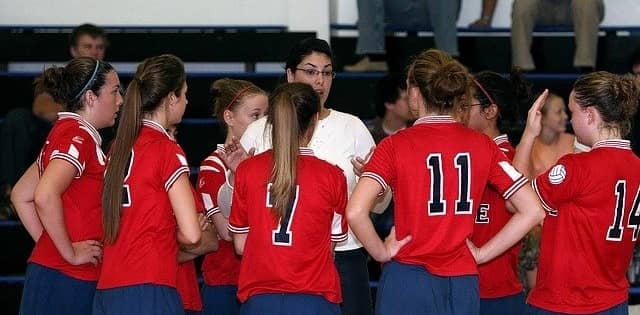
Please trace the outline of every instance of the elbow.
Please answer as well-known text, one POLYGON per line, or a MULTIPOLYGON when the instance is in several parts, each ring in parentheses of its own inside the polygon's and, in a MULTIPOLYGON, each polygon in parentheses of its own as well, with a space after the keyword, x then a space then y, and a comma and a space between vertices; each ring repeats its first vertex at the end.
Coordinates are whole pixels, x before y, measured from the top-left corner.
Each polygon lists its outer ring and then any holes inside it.
POLYGON ((542 207, 538 207, 538 208, 535 214, 535 219, 536 225, 541 224, 544 219, 546 215, 546 214, 542 207))
POLYGON ((30 198, 28 198, 22 194, 17 189, 13 189, 10 194, 10 200, 13 205, 17 205, 29 202, 33 202, 34 200, 33 196, 30 198))
POLYGON ((49 191, 45 190, 38 190, 35 192, 34 201, 35 205, 38 213, 41 213, 43 209, 44 209, 52 204, 56 198, 60 199, 60 196, 57 196, 53 193, 49 191))
POLYGON ((354 207, 347 207, 346 211, 346 217, 347 221, 351 226, 351 223, 356 221, 359 219, 360 215, 360 214, 358 210, 353 208, 354 207))
POLYGON ((197 246, 201 239, 201 232, 199 229, 191 233, 186 234, 188 233, 183 234, 183 244, 187 246, 197 246))

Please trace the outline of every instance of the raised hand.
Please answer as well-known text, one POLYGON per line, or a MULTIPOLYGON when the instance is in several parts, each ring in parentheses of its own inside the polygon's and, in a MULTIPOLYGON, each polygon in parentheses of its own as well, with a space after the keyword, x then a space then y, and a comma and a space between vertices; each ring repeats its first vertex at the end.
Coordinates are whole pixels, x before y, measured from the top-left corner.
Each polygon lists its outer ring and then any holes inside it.
POLYGON ((529 110, 528 113, 525 130, 524 132, 531 136, 538 136, 541 131, 541 123, 542 115, 541 110, 546 102, 547 97, 549 93, 546 88, 543 93, 538 97, 529 110))
POLYGON ((233 137, 231 141, 225 145, 225 150, 220 154, 222 159, 231 171, 235 173, 236 168, 241 162, 250 157, 254 155, 256 149, 251 148, 248 152, 244 149, 237 138, 233 137))
POLYGON ((80 265, 84 264, 89 263, 96 265, 101 261, 102 255, 102 243, 98 241, 94 240, 86 240, 72 243, 73 251, 73 256, 69 262, 70 264, 75 265, 80 265))

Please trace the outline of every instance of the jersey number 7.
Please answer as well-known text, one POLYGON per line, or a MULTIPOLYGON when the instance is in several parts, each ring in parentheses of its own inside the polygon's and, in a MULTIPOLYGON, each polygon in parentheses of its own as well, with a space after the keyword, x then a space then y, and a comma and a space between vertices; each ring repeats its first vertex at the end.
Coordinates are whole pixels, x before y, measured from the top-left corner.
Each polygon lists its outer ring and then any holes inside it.
MULTIPOLYGON (((272 244, 279 246, 292 246, 292 234, 291 227, 293 219, 297 205, 299 193, 299 187, 297 184, 295 188, 295 193, 294 200, 290 208, 288 208, 284 216, 280 218, 278 226, 275 230, 272 231, 272 244)), ((270 190, 272 185, 270 182, 267 186, 266 207, 272 207, 271 201, 270 190)))

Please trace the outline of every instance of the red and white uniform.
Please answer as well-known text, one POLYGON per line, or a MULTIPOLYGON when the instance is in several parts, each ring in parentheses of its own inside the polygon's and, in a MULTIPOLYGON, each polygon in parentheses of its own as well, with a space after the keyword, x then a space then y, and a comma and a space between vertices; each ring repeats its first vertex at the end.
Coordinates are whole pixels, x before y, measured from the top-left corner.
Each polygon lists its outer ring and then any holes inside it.
POLYGON ((491 139, 456 122, 449 116, 432 116, 418 119, 414 125, 384 139, 376 148, 362 175, 378 181, 382 190, 392 187, 395 203, 395 227, 398 240, 410 235, 414 238, 393 258, 397 261, 406 264, 421 265, 432 274, 443 276, 453 276, 477 274, 477 265, 466 244, 466 240, 472 237, 477 209, 486 186, 490 184, 506 200, 528 181, 513 168, 506 157, 491 139))
MULTIPOLYGON (((240 257, 236 253, 232 242, 219 239, 219 247, 217 251, 207 254, 204 259, 201 268, 205 284, 210 286, 225 285, 237 285, 240 268, 240 257)), ((220 150, 224 150, 223 145, 218 145, 217 151, 215 151, 203 161, 200 170, 197 183, 197 190, 204 205, 207 216, 211 216, 216 213, 220 212, 218 196, 223 185, 227 185, 226 180, 227 167, 219 155, 220 150)))
POLYGON ((548 213, 544 221, 538 265, 537 284, 528 297, 528 303, 540 308, 556 312, 576 314, 589 314, 606 310, 627 300, 629 284, 626 274, 640 230, 637 222, 640 198, 640 161, 631 150, 628 140, 607 140, 596 143, 590 152, 566 155, 559 160, 555 166, 535 179, 533 185, 548 213))
MULTIPOLYGON (((101 149, 101 137, 95 128, 77 114, 68 112, 62 112, 58 114, 58 119, 50 132, 37 160, 40 177, 52 159, 64 160, 76 168, 77 172, 76 176, 62 195, 64 222, 71 242, 75 242, 87 240, 102 240, 102 210, 101 205, 103 176, 106 164, 106 158, 101 149)), ((97 281, 100 273, 100 267, 89 263, 76 266, 69 264, 59 253, 46 229, 36 243, 28 262, 36 263, 59 271, 70 277, 82 280, 97 281)))
MULTIPOLYGON (((498 298, 518 294, 522 292, 522 285, 519 280, 518 275, 518 259, 521 243, 516 243, 513 247, 489 262, 478 266, 480 295, 481 298, 498 298)), ((486 187, 477 211, 472 241, 476 246, 481 247, 501 230, 513 215, 506 208, 505 201, 500 194, 490 187, 486 187)), ((501 135, 493 139, 500 149, 507 157, 511 162, 516 152, 510 143, 506 135, 501 135)))
POLYGON ((143 124, 132 150, 132 155, 123 187, 124 199, 118 235, 114 244, 104 246, 104 253, 102 273, 98 283, 98 289, 106 289, 139 284, 155 284, 176 287, 178 246, 176 236, 177 225, 168 195, 168 191, 181 174, 188 174, 189 171, 185 154, 177 143, 173 141, 161 125, 153 121, 143 120, 143 124))
MULTIPOLYGON (((203 305, 198 283, 195 263, 194 259, 178 265, 178 271, 176 288, 181 299, 184 309, 198 312, 202 311, 203 305)), ((197 213, 203 213, 204 207, 197 195, 196 191, 192 189, 196 206, 197 213)))
POLYGON ((309 148, 301 148, 297 163, 296 193, 292 208, 284 218, 280 219, 273 214, 268 193, 269 182, 272 166, 272 149, 240 163, 236 173, 229 229, 232 233, 248 233, 241 264, 238 288, 238 297, 242 303, 254 295, 264 293, 314 294, 323 296, 329 302, 338 303, 342 301, 339 277, 332 257, 332 242, 344 241, 347 237, 347 227, 345 211, 347 197, 346 180, 341 169, 313 156, 309 148))

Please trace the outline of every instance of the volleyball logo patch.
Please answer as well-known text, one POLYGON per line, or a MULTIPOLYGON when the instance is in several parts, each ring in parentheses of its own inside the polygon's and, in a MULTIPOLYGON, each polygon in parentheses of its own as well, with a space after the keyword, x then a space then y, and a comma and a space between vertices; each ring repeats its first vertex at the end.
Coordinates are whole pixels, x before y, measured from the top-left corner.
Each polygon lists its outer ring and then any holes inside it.
POLYGON ((557 185, 562 183, 566 177, 566 170, 564 166, 560 164, 558 164, 552 168, 548 175, 549 182, 552 184, 557 185))

